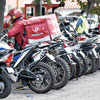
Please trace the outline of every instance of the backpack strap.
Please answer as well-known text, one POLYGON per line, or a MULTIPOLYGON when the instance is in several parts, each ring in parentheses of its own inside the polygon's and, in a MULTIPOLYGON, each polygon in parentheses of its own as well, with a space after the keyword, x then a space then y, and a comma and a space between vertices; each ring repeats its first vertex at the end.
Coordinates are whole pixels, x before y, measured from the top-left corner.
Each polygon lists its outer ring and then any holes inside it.
MULTIPOLYGON (((25 39, 26 33, 27 35, 26 30, 24 26, 24 31, 23 36, 25 39)), ((21 47, 22 47, 24 42, 23 38, 22 37, 21 47)))

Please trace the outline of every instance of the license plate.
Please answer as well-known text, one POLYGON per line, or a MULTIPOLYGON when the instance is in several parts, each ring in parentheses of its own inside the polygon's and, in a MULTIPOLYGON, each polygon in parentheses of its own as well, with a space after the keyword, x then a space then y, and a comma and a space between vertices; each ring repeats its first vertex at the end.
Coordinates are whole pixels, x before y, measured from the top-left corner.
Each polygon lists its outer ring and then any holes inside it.
POLYGON ((76 52, 74 50, 73 54, 76 56, 77 56, 76 52))
POLYGON ((65 47, 65 51, 68 53, 72 53, 72 50, 71 52, 70 48, 67 47, 66 49, 65 47))
POLYGON ((48 53, 46 55, 52 60, 54 61, 55 57, 54 59, 54 56, 48 53))
POLYGON ((38 61, 39 59, 40 61, 41 55, 42 54, 39 54, 34 57, 34 62, 38 61))
POLYGON ((75 47, 75 49, 79 49, 80 48, 80 44, 76 44, 75 47))
POLYGON ((81 50, 80 53, 83 57, 84 59, 85 57, 85 55, 81 50))
POLYGON ((7 67, 8 74, 9 73, 14 73, 14 72, 13 68, 9 67, 7 67))

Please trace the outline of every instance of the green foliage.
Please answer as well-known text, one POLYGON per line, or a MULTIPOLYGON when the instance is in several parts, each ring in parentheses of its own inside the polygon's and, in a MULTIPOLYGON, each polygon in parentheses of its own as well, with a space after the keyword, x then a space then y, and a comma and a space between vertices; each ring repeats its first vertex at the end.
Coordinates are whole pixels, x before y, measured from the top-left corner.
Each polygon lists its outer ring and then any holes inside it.
MULTIPOLYGON (((97 0, 96 5, 95 3, 94 7, 91 8, 90 13, 92 14, 96 14, 100 16, 100 0, 97 0)), ((78 4, 80 5, 81 9, 87 10, 88 6, 88 2, 82 2, 81 0, 77 0, 78 4)))
POLYGON ((79 0, 77 0, 77 1, 81 8, 82 9, 86 10, 88 7, 87 2, 83 2, 79 0))
POLYGON ((100 17, 100 0, 98 0, 95 5, 91 10, 90 13, 99 15, 100 17))

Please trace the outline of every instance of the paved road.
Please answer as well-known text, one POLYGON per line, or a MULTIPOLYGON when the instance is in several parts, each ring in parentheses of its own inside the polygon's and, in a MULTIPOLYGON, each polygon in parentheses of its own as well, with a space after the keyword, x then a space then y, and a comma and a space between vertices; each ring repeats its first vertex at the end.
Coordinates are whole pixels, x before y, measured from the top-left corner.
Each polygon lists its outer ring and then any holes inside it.
POLYGON ((15 90, 15 86, 14 88, 15 85, 12 86, 14 87, 12 91, 12 92, 9 97, 8 97, 5 99, 3 100, 23 100, 21 99, 26 100, 100 100, 100 71, 98 71, 94 73, 89 75, 80 77, 79 80, 74 79, 69 82, 65 87, 59 90, 51 90, 50 92, 43 94, 38 94, 33 92, 27 88, 26 88, 23 90, 15 90))

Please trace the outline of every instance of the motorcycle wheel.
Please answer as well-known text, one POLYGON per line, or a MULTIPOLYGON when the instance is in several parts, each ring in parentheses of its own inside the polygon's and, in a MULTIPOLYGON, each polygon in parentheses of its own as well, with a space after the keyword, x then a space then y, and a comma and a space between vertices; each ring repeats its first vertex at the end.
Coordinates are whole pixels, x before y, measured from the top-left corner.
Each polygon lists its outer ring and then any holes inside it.
POLYGON ((100 67, 100 56, 98 52, 97 53, 98 59, 97 59, 95 63, 96 63, 96 69, 97 67, 96 72, 100 67))
POLYGON ((81 61, 83 59, 83 63, 80 65, 84 67, 82 71, 83 75, 89 74, 91 69, 92 69, 92 63, 91 59, 87 56, 86 55, 84 60, 84 57, 83 57, 79 54, 77 55, 81 57, 81 61))
POLYGON ((51 61, 47 63, 53 68, 56 78, 55 85, 54 83, 53 89, 59 89, 65 86, 68 82, 71 74, 69 65, 67 63, 65 60, 59 57, 55 57, 55 60, 56 62, 51 61))
POLYGON ((100 53, 98 52, 97 52, 99 60, 98 58, 98 65, 100 71, 100 53))
POLYGON ((86 60, 88 61, 85 62, 85 66, 86 66, 84 70, 84 73, 85 75, 90 74, 91 71, 93 66, 92 63, 93 65, 92 59, 91 61, 90 57, 86 56, 86 60))
POLYGON ((83 75, 84 66, 83 63, 83 59, 79 56, 78 55, 78 59, 73 56, 72 57, 73 61, 77 62, 76 63, 76 76, 80 77, 81 76, 83 75), (81 62, 81 63, 80 64, 80 62, 81 62))
POLYGON ((0 85, 1 83, 0 88, 1 88, 0 91, 0 99, 6 98, 8 95, 9 97, 9 95, 11 92, 11 82, 9 78, 5 75, 4 74, 0 74, 0 85))
POLYGON ((29 80, 28 83, 28 87, 33 91, 37 93, 45 93, 51 90, 55 82, 55 76, 53 70, 50 66, 43 62, 39 62, 37 65, 31 68, 31 71, 36 74, 36 79, 34 80, 29 80))
POLYGON ((92 68, 90 72, 91 73, 92 73, 98 70, 99 68, 97 66, 98 60, 94 60, 94 59, 93 55, 89 55, 90 58, 92 62, 92 68))
POLYGON ((76 72, 76 66, 74 65, 72 65, 72 63, 76 63, 71 59, 71 63, 66 57, 67 56, 61 56, 68 64, 70 68, 70 72, 71 74, 69 79, 71 79, 75 76, 76 72))

